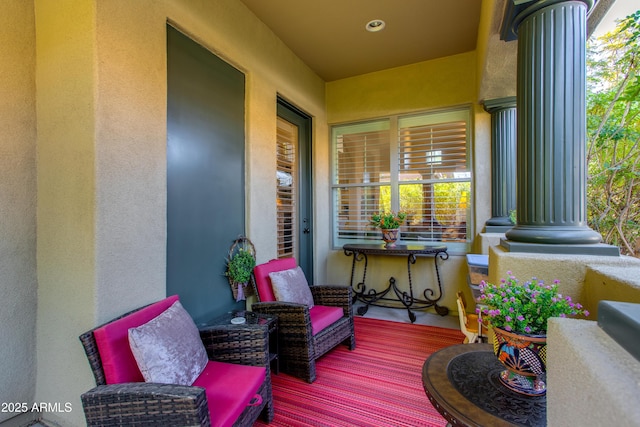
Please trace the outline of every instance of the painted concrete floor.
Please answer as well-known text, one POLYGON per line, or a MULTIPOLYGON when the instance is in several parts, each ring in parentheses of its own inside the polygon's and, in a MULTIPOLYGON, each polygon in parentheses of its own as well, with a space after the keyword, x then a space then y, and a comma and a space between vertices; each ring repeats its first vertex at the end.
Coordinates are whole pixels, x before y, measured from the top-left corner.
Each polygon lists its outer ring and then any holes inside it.
MULTIPOLYGON (((428 311, 416 310, 412 310, 416 317, 415 324, 419 324, 454 329, 460 329, 458 317, 451 314, 445 316, 441 316, 435 313, 435 310, 429 309, 428 311)), ((373 306, 369 306, 363 317, 368 318, 373 318, 400 322, 407 323, 411 323, 408 312, 405 308, 390 308, 373 306)), ((365 305, 358 301, 354 306, 354 313, 357 313, 358 308, 365 305)))

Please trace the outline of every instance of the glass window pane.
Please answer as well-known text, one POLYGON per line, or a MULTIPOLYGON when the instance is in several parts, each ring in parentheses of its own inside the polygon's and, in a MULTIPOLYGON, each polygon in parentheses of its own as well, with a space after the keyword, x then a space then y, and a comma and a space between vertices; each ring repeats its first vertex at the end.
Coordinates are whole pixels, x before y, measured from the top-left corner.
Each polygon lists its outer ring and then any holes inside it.
POLYGON ((386 209, 390 208, 390 186, 371 186, 369 187, 340 187, 334 189, 334 204, 337 208, 336 213, 336 222, 335 226, 337 237, 341 239, 363 239, 380 240, 380 232, 374 229, 370 224, 370 219, 373 214, 386 209))
POLYGON ((467 130, 466 121, 452 121, 427 125, 418 125, 416 120, 411 120, 412 127, 400 127, 399 132, 399 161, 400 181, 407 181, 421 179, 452 179, 455 173, 468 171, 467 166, 467 155, 466 150, 467 130))
POLYGON ((453 246, 467 243, 471 234, 469 230, 471 182, 472 177, 468 155, 470 113, 468 109, 417 114, 370 122, 341 125, 332 129, 333 146, 334 242, 336 246, 355 241, 380 240, 379 233, 368 223, 373 213, 398 209, 407 213, 407 223, 402 226, 401 239, 406 241, 451 242, 453 246), (392 140, 390 136, 391 122, 393 127, 397 140, 392 140))
POLYGON ((346 125, 333 128, 334 160, 334 184, 366 184, 380 182, 382 177, 389 175, 390 167, 390 137, 388 120, 356 125, 346 125))
POLYGON ((470 182, 441 182, 443 183, 415 184, 404 184, 400 186, 401 209, 407 213, 407 223, 402 234, 402 239, 409 240, 452 241, 467 242, 467 222, 470 192, 470 182))

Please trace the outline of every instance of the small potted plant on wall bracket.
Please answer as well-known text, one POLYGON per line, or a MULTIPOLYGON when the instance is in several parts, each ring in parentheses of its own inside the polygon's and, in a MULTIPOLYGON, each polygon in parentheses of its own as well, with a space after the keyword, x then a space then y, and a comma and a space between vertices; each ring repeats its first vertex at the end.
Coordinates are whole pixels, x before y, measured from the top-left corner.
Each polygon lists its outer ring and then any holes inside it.
POLYGON ((232 290, 233 296, 236 301, 244 300, 252 292, 252 288, 248 286, 254 268, 256 264, 255 248, 251 241, 244 236, 239 236, 234 242, 230 249, 228 258, 226 259, 227 267, 225 274, 229 281, 232 290))

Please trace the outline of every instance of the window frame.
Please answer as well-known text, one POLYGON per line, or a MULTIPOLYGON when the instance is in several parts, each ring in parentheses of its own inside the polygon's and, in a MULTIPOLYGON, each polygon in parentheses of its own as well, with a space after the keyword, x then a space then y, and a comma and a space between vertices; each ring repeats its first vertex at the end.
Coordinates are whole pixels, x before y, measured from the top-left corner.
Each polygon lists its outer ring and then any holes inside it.
MULTIPOLYGON (((331 226, 331 244, 334 250, 341 249, 344 244, 377 243, 382 241, 366 238, 355 238, 351 239, 337 236, 340 229, 338 225, 340 218, 338 211, 340 207, 338 192, 343 188, 373 188, 385 186, 390 186, 391 198, 391 208, 394 212, 399 210, 400 202, 400 186, 414 183, 423 184, 429 182, 469 182, 469 188, 468 205, 466 209, 466 242, 444 240, 434 241, 425 241, 426 244, 446 244, 450 253, 464 254, 469 252, 475 232, 474 214, 475 204, 475 173, 473 167, 473 116, 471 106, 461 106, 446 109, 434 110, 391 115, 382 117, 342 123, 336 123, 330 126, 331 165, 330 170, 331 226), (469 174, 469 178, 451 178, 441 181, 436 180, 432 177, 414 181, 400 179, 399 161, 401 142, 399 131, 399 122, 415 119, 424 120, 430 125, 454 121, 464 121, 466 126, 465 144, 466 154, 466 170, 469 174), (340 183, 338 175, 338 161, 337 132, 342 131, 347 127, 365 126, 369 125, 375 128, 376 123, 388 122, 389 134, 389 182, 363 183, 340 183)), ((420 240, 408 240, 407 243, 418 243, 420 240)), ((372 233, 376 231, 371 228, 372 233)))

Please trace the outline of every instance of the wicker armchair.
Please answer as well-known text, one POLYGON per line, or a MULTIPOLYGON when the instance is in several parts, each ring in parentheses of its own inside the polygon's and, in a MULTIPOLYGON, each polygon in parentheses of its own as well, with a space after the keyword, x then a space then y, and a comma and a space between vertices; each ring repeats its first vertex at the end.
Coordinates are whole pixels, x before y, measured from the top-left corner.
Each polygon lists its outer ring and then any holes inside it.
MULTIPOLYGON (((124 426, 128 425, 147 426, 207 426, 229 424, 216 418, 216 414, 210 414, 206 391, 203 387, 141 382, 131 382, 107 384, 105 371, 94 332, 101 327, 154 305, 158 302, 132 311, 82 334, 79 338, 84 348, 97 385, 96 387, 83 394, 81 398, 88 426, 124 426)), ((227 329, 223 328, 201 332, 201 337, 205 346, 209 360, 262 367, 266 367, 266 375, 256 394, 256 403, 246 406, 232 425, 237 426, 251 426, 260 415, 264 421, 269 422, 273 419, 274 413, 268 352, 268 338, 267 331, 262 329, 237 327, 227 329)))
POLYGON ((279 358, 282 371, 311 383, 316 380, 316 360, 342 342, 352 351, 356 346, 353 317, 352 296, 351 286, 336 286, 330 285, 310 286, 314 302, 313 308, 303 304, 277 301, 273 293, 269 273, 295 268, 297 264, 295 258, 283 258, 256 266, 254 270, 254 284, 258 301, 252 305, 252 311, 278 316, 279 358), (328 311, 335 311, 335 307, 341 308, 342 312, 338 319, 325 326, 322 317, 328 311))

